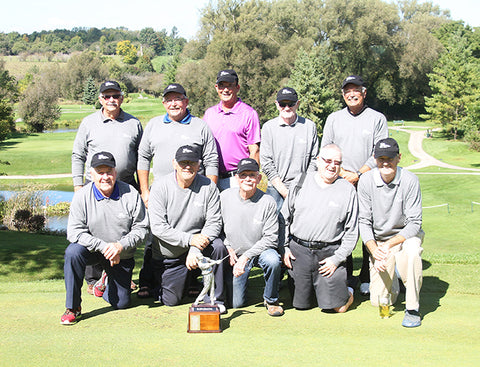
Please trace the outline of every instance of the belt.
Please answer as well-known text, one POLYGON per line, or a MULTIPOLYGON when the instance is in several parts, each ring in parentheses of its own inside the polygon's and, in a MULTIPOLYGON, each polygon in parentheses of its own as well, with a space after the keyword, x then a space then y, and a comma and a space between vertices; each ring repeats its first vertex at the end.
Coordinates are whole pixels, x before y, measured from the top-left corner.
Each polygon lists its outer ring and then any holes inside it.
POLYGON ((332 245, 340 245, 341 241, 331 242, 311 241, 306 241, 299 239, 291 234, 291 239, 297 243, 307 248, 317 250, 322 249, 325 247, 332 245))
POLYGON ((219 173, 219 178, 225 179, 224 178, 234 177, 237 171, 238 170, 231 170, 233 171, 229 171, 224 173, 219 173))

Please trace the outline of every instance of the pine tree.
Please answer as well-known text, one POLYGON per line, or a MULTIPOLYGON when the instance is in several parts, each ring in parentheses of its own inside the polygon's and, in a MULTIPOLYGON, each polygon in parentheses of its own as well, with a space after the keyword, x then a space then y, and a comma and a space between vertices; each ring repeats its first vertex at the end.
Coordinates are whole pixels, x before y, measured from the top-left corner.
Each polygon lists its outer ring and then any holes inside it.
POLYGON ((452 34, 449 41, 446 45, 446 50, 439 59, 432 72, 428 75, 430 79, 429 84, 432 90, 432 97, 425 97, 425 109, 428 112, 420 117, 441 124, 447 132, 450 128, 453 134, 453 138, 456 139, 460 128, 464 124, 468 114, 469 105, 474 104, 477 97, 478 99, 480 70, 478 60, 472 57, 472 52, 467 38, 458 31, 452 34))
POLYGON ((95 81, 92 77, 89 77, 85 83, 83 95, 82 100, 85 104, 90 105, 95 105, 96 102, 98 97, 97 94, 97 89, 95 81))
POLYGON ((338 94, 333 87, 329 87, 328 82, 328 73, 329 65, 326 50, 320 46, 308 53, 304 50, 300 50, 296 59, 294 68, 292 71, 289 85, 295 89, 299 97, 300 103, 298 113, 302 116, 310 119, 316 123, 319 135, 323 130, 324 123, 329 114, 339 109, 341 105, 338 98, 338 94))

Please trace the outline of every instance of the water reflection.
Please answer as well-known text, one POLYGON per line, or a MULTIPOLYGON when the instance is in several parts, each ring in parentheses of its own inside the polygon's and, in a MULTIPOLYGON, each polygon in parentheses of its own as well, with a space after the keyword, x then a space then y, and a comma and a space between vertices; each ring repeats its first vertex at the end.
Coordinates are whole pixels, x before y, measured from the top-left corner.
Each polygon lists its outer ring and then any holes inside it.
MULTIPOLYGON (((42 199, 43 205, 49 205, 49 206, 57 204, 61 202, 71 202, 73 197, 74 192, 67 191, 51 190, 42 191, 42 199)), ((46 230, 59 231, 66 231, 68 219, 68 215, 63 216, 47 216, 45 226, 46 230)), ((7 200, 17 193, 14 191, 0 191, 0 198, 7 200)))

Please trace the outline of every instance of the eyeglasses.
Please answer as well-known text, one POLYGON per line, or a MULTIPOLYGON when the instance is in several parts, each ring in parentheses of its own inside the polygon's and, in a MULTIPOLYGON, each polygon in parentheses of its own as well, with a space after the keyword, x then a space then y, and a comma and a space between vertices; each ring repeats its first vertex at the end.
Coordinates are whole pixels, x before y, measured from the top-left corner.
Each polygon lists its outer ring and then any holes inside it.
POLYGON ((342 89, 343 96, 344 95, 346 95, 350 93, 359 94, 363 93, 363 88, 353 88, 351 89, 342 89))
POLYGON ((292 102, 294 101, 289 102, 282 101, 278 102, 278 103, 281 108, 285 108, 287 106, 291 108, 295 106, 298 103, 296 102, 292 102))
POLYGON ((119 94, 114 94, 116 95, 104 95, 100 96, 105 100, 108 100, 112 98, 114 99, 118 99, 123 95, 119 94))
POLYGON ((172 98, 166 99, 165 98, 163 102, 167 104, 168 104, 176 102, 180 102, 184 100, 186 98, 180 97, 174 97, 172 98))
POLYGON ((328 165, 332 164, 333 162, 334 166, 340 166, 342 163, 342 161, 334 160, 330 159, 326 159, 322 157, 320 158, 328 165))
POLYGON ((240 173, 239 176, 240 179, 244 179, 248 177, 252 178, 256 178, 257 176, 257 172, 254 172, 250 173, 240 173))

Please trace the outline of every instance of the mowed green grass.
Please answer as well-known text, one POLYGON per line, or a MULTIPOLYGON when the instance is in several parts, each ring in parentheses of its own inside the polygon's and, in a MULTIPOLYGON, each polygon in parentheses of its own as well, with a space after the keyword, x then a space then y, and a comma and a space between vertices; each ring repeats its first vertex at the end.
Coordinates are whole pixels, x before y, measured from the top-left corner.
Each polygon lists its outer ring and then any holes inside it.
MULTIPOLYGON (((475 234, 480 224, 480 206, 470 210, 470 200, 479 196, 480 177, 468 175, 457 176, 419 175, 425 207, 449 202, 450 208, 424 209, 423 224, 426 234, 424 245, 424 281, 421 294, 421 308, 424 318, 422 326, 413 330, 401 327, 404 307, 402 298, 397 302, 392 319, 380 320, 377 309, 371 306, 366 298, 357 296, 352 308, 344 315, 326 314, 317 309, 299 311, 292 309, 288 290, 285 284, 281 291, 281 299, 286 310, 285 315, 279 318, 268 317, 262 303, 263 278, 256 269, 250 283, 248 307, 230 311, 221 320, 222 334, 190 334, 186 333, 188 308, 193 299, 186 299, 183 305, 167 308, 151 300, 140 300, 133 294, 132 308, 116 312, 101 299, 92 297, 83 290, 83 320, 74 326, 61 326, 59 319, 64 310, 63 253, 68 241, 62 236, 37 235, 5 231, 0 233, 0 321, 5 332, 0 341, 1 366, 43 366, 136 365, 155 366, 162 365, 189 366, 193 364, 250 366, 265 365, 287 366, 338 365, 372 366, 382 359, 382 364, 396 366, 444 366, 448 365, 473 366, 480 360, 479 329, 480 315, 475 311, 480 305, 480 259, 479 252, 480 240, 475 234), (102 353, 96 353, 100 344, 102 353)), ((358 245, 354 253, 355 275, 359 270, 361 249, 358 245)), ((135 281, 142 262, 142 252, 140 248, 136 255, 135 281)))
POLYGON ((71 172, 71 156, 75 132, 67 133, 16 134, 12 137, 0 143, 0 150, 1 160, 9 163, 0 165, 0 171, 7 175, 38 175, 43 174, 66 173, 71 172))
MULTIPOLYGON (((150 119, 156 116, 165 114, 165 109, 162 103, 162 99, 153 97, 149 95, 136 93, 131 93, 122 105, 122 109, 126 112, 131 114, 140 120, 144 127, 150 119)), ((63 103, 60 105, 62 112, 61 117, 56 122, 57 124, 62 125, 66 124, 73 125, 78 125, 83 118, 96 111, 94 106, 76 103, 74 104, 63 103)))
POLYGON ((427 153, 444 162, 450 164, 463 167, 480 169, 480 153, 469 148, 464 142, 457 140, 458 141, 450 140, 446 141, 437 134, 434 134, 434 139, 425 139, 423 143, 423 148, 427 153))

